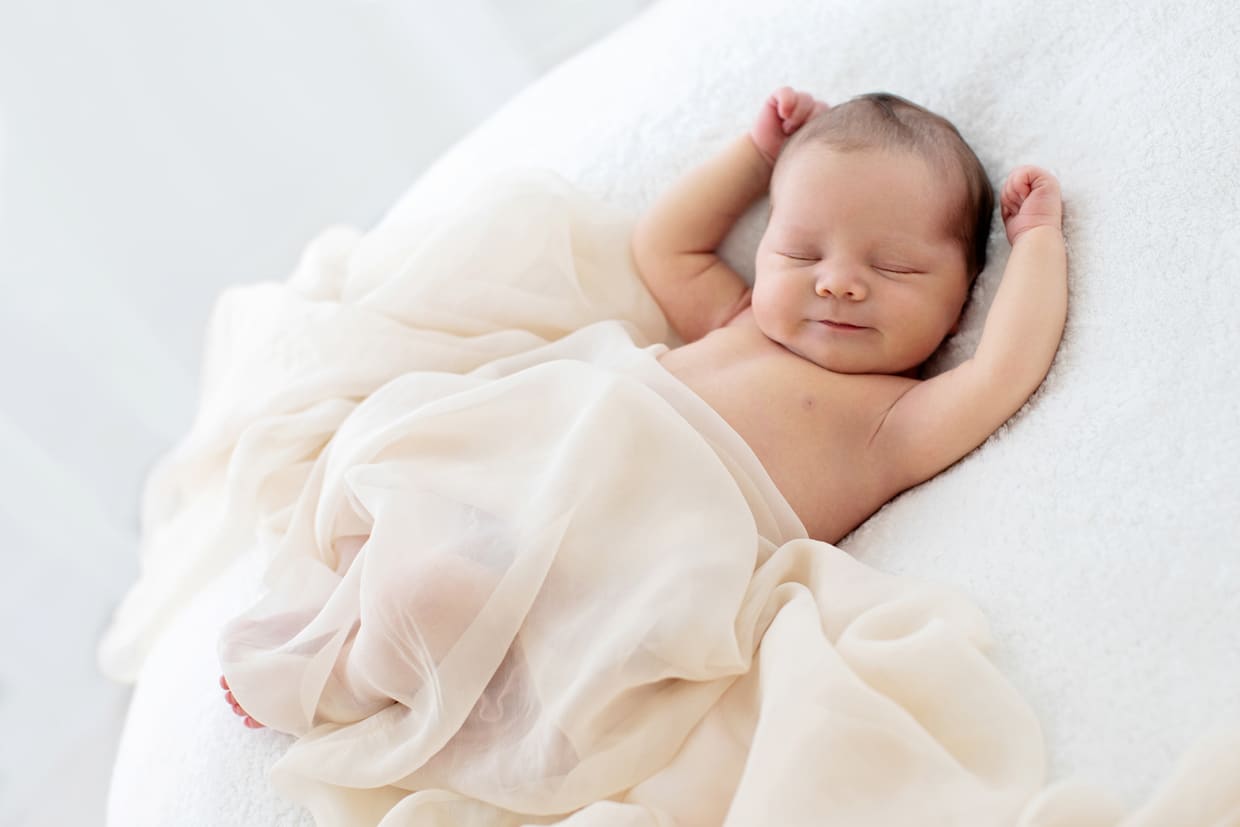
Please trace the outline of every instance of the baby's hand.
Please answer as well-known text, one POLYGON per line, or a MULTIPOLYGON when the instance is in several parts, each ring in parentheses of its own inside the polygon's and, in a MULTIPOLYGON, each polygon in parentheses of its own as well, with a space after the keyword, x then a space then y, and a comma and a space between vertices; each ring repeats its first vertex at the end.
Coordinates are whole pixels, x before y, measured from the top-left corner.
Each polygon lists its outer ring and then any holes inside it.
POLYGON ((759 152, 772 166, 785 141, 808 120, 828 108, 827 103, 814 99, 809 93, 796 91, 784 85, 775 91, 766 101, 751 130, 750 136, 759 152))
POLYGON ((262 728, 265 726, 246 713, 244 709, 239 705, 230 689, 225 677, 221 675, 219 681, 220 685, 226 692, 225 699, 233 709, 234 713, 244 718, 244 724, 250 728, 262 728))
POLYGON ((1000 194, 1001 215, 1010 245, 1026 231, 1039 226, 1051 226, 1062 230, 1062 203, 1059 184, 1054 175, 1039 167, 1026 165, 1014 169, 1009 175, 1000 194))

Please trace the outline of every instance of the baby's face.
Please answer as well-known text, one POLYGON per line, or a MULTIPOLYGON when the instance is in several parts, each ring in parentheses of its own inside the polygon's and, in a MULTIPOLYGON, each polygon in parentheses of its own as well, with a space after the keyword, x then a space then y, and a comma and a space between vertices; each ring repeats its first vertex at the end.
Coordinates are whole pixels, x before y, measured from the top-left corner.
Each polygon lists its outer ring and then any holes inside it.
POLYGON ((917 155, 876 150, 842 152, 806 144, 780 163, 772 188, 772 215, 757 252, 752 306, 756 323, 768 338, 826 369, 843 373, 909 374, 935 351, 945 336, 954 329, 969 288, 964 250, 947 232, 947 215, 963 184, 949 181, 917 155), (859 326, 863 329, 842 329, 826 324, 830 321, 859 326))

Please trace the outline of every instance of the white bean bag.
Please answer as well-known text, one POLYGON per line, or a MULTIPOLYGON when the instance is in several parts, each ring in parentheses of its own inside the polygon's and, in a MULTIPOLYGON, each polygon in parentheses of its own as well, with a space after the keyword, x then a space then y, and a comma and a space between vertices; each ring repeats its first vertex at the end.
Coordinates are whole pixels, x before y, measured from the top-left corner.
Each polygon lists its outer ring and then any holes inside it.
MULTIPOLYGON (((831 102, 876 89, 901 94, 954 120, 998 184, 1018 163, 1039 163, 1057 174, 1063 186, 1070 289, 1068 328, 1051 374, 1026 407, 977 451, 938 477, 896 498, 839 545, 868 568, 950 586, 978 606, 989 622, 993 671, 981 684, 994 690, 1003 675, 1041 724, 1046 753, 1017 751, 1040 766, 1007 792, 1028 802, 1008 809, 1026 825, 1222 825, 1240 818, 1240 666, 1235 656, 1240 616, 1240 298, 1239 109, 1238 10, 1219 1, 1177 10, 1121 4, 850 3, 662 0, 641 17, 540 81, 445 156, 367 233, 333 227, 313 241, 289 283, 231 290, 218 305, 207 349, 207 399, 191 434, 153 475, 147 492, 143 572, 100 649, 109 674, 138 682, 113 775, 108 824, 311 824, 310 814, 276 794, 267 774, 294 739, 242 727, 220 699, 216 645, 221 626, 261 594, 260 578, 317 451, 364 398, 425 356, 435 336, 408 336, 420 324, 389 308, 389 328, 343 296, 381 288, 393 249, 476 186, 512 167, 551 169, 587 197, 632 217, 676 176, 747 126, 766 94, 787 82, 831 102), (264 339, 245 318, 307 318, 305 301, 338 305, 290 339, 264 339), (228 386, 244 362, 261 394, 212 406, 209 389, 228 386), (276 355, 326 364, 315 385, 291 383, 276 355), (370 360, 357 360, 356 337, 367 336, 370 360)), ((460 372, 562 337, 601 307, 629 317, 638 346, 667 335, 637 292, 547 311, 536 334, 480 335, 474 354, 443 351, 441 370, 460 372)), ((1007 244, 996 220, 989 260, 960 334, 937 360, 940 368, 964 359, 975 346, 1006 260, 1007 244)), ((759 784, 772 798, 717 802, 666 824, 715 823, 743 824, 788 802, 759 784)), ((764 213, 758 206, 738 225, 723 252, 747 276, 764 213)), ((991 824, 997 816, 952 817, 926 800, 923 823, 991 824)), ((579 824, 656 823, 597 808, 579 824)), ((967 611, 957 632, 980 647, 988 636, 967 611)), ((434 824, 428 809, 382 823, 434 824)))

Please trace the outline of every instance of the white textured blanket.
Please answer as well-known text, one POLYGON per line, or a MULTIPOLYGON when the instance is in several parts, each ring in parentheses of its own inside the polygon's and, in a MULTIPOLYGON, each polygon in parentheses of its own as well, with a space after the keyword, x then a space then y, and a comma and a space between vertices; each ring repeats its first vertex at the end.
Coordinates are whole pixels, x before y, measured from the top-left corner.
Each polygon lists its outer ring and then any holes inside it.
MULTIPOLYGON (((637 351, 665 339, 663 323, 642 295, 598 292, 631 288, 582 276, 588 292, 531 307, 516 331, 506 328, 519 305, 479 283, 472 308, 498 307, 490 321, 464 318, 439 301, 438 275, 419 269, 415 240, 449 198, 511 164, 545 167, 632 216, 684 169, 748 126, 754 107, 779 84, 801 85, 829 101, 876 89, 903 94, 952 118, 976 148, 994 183, 1019 162, 1047 165, 1064 183, 1071 289, 1068 328, 1051 374, 1030 405, 969 458, 885 507, 839 545, 855 559, 886 571, 954 584, 984 609, 998 643, 990 655, 1035 710, 1044 732, 1051 780, 1078 776, 1119 794, 1112 804, 1080 787, 1054 789, 1027 824, 1165 826, 1234 823, 1240 750, 1225 724, 1240 719, 1240 674, 1234 657, 1240 618, 1240 326, 1238 195, 1240 126, 1240 7, 1217 0, 1181 7, 1154 4, 960 0, 866 4, 845 0, 661 0, 650 12, 531 88, 418 180, 382 223, 364 233, 336 228, 315 239, 290 281, 229 291, 220 298, 209 339, 203 406, 192 432, 151 478, 144 515, 143 579, 123 607, 103 649, 109 671, 138 682, 114 781, 110 821, 116 824, 291 824, 296 817, 270 791, 264 770, 289 747, 283 735, 245 730, 219 700, 215 647, 221 623, 244 608, 319 452, 360 403, 391 380, 424 366, 459 375, 546 344, 599 320, 627 317, 637 351), (1213 739, 1180 763, 1188 747, 1208 732, 1213 739), (433 332, 469 322, 463 337, 433 332), (418 287, 400 283, 395 274, 417 272, 418 287)), ((1004 264, 1007 247, 997 233, 969 313, 942 362, 948 366, 975 345, 1004 264)), ((734 267, 750 273, 762 206, 744 218, 724 249, 734 267)), ((771 777, 805 772, 784 753, 764 750, 771 777)), ((464 262, 493 240, 464 234, 457 241, 464 262)), ((514 233, 534 232, 536 207, 515 214, 514 233)), ((772 621, 754 663, 764 670, 764 651, 782 626, 772 621)), ((941 824, 1011 823, 945 815, 941 824)))

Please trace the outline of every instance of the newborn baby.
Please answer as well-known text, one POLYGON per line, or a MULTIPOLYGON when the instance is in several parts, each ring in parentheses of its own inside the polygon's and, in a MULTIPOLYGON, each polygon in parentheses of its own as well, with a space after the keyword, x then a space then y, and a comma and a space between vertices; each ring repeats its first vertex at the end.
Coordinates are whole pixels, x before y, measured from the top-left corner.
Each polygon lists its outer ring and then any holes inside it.
POLYGON ((974 279, 983 268, 994 200, 980 161, 948 121, 902 98, 882 93, 862 95, 834 108, 784 86, 768 99, 751 130, 683 177, 640 218, 631 243, 639 273, 685 345, 666 351, 661 363, 716 410, 749 444, 812 537, 835 544, 895 495, 934 476, 977 447, 1022 406, 1046 376, 1065 327, 1067 282, 1059 183, 1044 169, 1023 165, 1010 173, 1000 195, 1001 215, 1012 251, 973 358, 929 380, 919 379, 921 366, 957 327, 974 279), (752 289, 716 252, 735 220, 770 189, 770 221, 757 249, 752 289))
MULTIPOLYGON (((974 358, 934 379, 920 380, 919 367, 956 328, 973 281, 983 267, 994 201, 984 169, 953 127, 940 117, 891 94, 866 95, 832 108, 785 86, 767 101, 751 131, 683 178, 640 219, 631 242, 640 275, 685 344, 662 354, 661 364, 709 404, 747 442, 813 538, 836 543, 897 493, 932 477, 980 444, 1024 403, 1048 371, 1063 330, 1066 311, 1066 268, 1058 184, 1044 169, 1021 167, 1011 173, 1001 195, 1002 215, 1013 250, 974 358), (714 252, 734 221, 770 187, 771 219, 757 252, 753 289, 714 252)), ((386 632, 378 614, 348 643, 333 672, 337 687, 353 701, 347 718, 320 709, 320 719, 346 722, 393 703, 377 680, 412 691, 425 676, 410 663, 438 664, 490 598, 499 574, 456 553, 411 558, 411 574, 393 585, 392 624, 418 630, 422 660, 401 649, 368 651, 362 661, 390 665, 386 675, 351 673, 356 648, 399 646, 403 634, 386 632)), ((531 709, 519 648, 515 646, 483 697, 497 708, 531 709)), ((267 620, 261 634, 279 641, 290 639, 312 618, 292 615, 267 620)), ((370 537, 358 534, 334 540, 340 570, 346 570, 370 537)), ((243 709, 222 675, 226 700, 250 728, 263 726, 243 709)), ((492 725, 522 726, 519 718, 492 725)))

